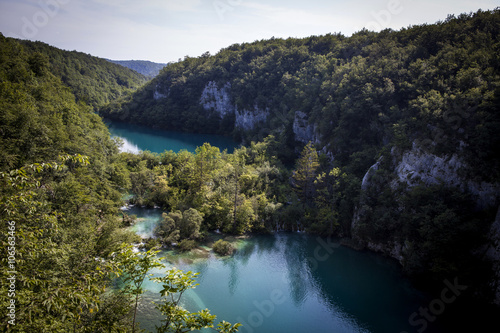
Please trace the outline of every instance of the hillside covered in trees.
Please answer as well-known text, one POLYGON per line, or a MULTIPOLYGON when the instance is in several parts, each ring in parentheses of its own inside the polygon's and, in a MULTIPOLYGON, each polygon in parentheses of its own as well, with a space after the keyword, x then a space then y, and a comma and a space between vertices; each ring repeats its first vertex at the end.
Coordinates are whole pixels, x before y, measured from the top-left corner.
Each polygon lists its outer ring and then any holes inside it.
POLYGON ((126 67, 135 71, 149 78, 153 78, 159 74, 160 72, 167 64, 159 63, 155 63, 150 61, 138 60, 107 60, 111 62, 125 67, 126 67))
MULTIPOLYGON (((443 280, 459 276, 472 298, 500 304, 500 221, 499 206, 500 82, 500 12, 496 10, 452 17, 436 24, 378 33, 363 30, 348 38, 339 34, 297 39, 274 39, 230 46, 213 56, 206 54, 166 66, 159 76, 144 85, 145 78, 123 67, 81 53, 58 50, 45 44, 0 37, 0 218, 15 230, 17 319, 19 331, 62 332, 131 332, 133 301, 132 294, 105 292, 115 277, 128 269, 125 280, 139 277, 133 269, 140 259, 120 245, 140 240, 125 228, 134 219, 121 211, 123 194, 133 194, 132 203, 166 209, 154 239, 147 240, 146 247, 160 245, 188 250, 214 230, 237 235, 254 232, 299 231, 340 237, 350 246, 375 250, 396 258, 410 277, 440 290, 443 280), (187 151, 131 154, 118 152, 118 143, 112 140, 96 109, 105 117, 162 128, 233 135, 246 144, 231 154, 206 144, 193 153, 187 151)), ((7 230, 0 235, 2 256, 6 265, 11 241, 7 230)), ((3 270, 0 277, 6 282, 10 272, 3 270)), ((1 303, 10 302, 2 288, 1 303)))
MULTIPOLYGON (((409 274, 437 281, 453 274, 465 275, 474 285, 483 285, 485 294, 490 294, 490 284, 500 287, 499 255, 495 219, 499 202, 500 163, 499 62, 500 14, 498 10, 465 14, 430 25, 413 26, 399 31, 385 30, 379 33, 363 30, 350 37, 336 34, 299 39, 273 39, 229 46, 213 56, 206 54, 196 58, 189 57, 165 68, 159 76, 133 94, 101 109, 103 117, 161 128, 232 135, 246 143, 267 139, 270 155, 295 168, 282 184, 292 190, 272 194, 283 207, 277 213, 294 212, 278 218, 287 230, 300 229, 350 238, 353 245, 380 251, 397 259, 409 274)), ((500 289, 494 297, 500 303, 500 289)))
POLYGON ((18 41, 23 45, 26 52, 32 54, 36 54, 40 61, 47 64, 47 68, 52 74, 61 79, 64 85, 68 86, 76 97, 77 101, 81 101, 92 106, 96 109, 113 101, 120 97, 127 96, 146 83, 147 77, 117 64, 110 63, 109 61, 80 52, 74 51, 67 51, 56 48, 42 42, 33 42, 25 40, 18 41))
MULTIPOLYGON (((113 64, 99 68, 100 76, 68 86, 53 67, 66 64, 49 62, 49 56, 68 53, 45 46, 35 52, 23 42, 0 35, 0 218, 3 227, 0 236, 2 269, 0 275, 4 283, 0 293, 0 302, 6 312, 0 322, 0 331, 20 332, 133 332, 138 330, 134 315, 133 300, 139 297, 138 289, 133 287, 116 290, 111 285, 122 274, 125 285, 133 283, 130 277, 143 280, 149 268, 162 266, 157 258, 142 257, 122 245, 141 241, 134 233, 126 229, 120 208, 123 204, 122 196, 129 187, 130 181, 126 166, 118 153, 118 144, 110 138, 108 130, 92 106, 82 100, 78 90, 95 84, 109 89, 96 90, 92 100, 98 105, 108 98, 107 92, 114 89, 116 82, 107 79, 120 77, 121 73, 133 79, 134 75, 127 69, 116 70, 113 64), (143 274, 139 269, 140 265, 148 267, 143 274)), ((192 314, 181 313, 190 326, 199 328, 212 325, 215 318, 207 310, 192 314)), ((179 270, 160 280, 166 284, 186 289, 194 288, 192 275, 186 283, 186 275, 179 270)), ((172 311, 181 310, 177 305, 166 302, 164 313, 167 318, 174 317, 172 311)), ((217 329, 222 332, 233 332, 238 328, 223 321, 217 329)), ((91 69, 93 64, 101 64, 100 60, 85 56, 89 62, 82 62, 83 68, 91 69)), ((171 320, 171 325, 177 325, 179 320, 171 320)))

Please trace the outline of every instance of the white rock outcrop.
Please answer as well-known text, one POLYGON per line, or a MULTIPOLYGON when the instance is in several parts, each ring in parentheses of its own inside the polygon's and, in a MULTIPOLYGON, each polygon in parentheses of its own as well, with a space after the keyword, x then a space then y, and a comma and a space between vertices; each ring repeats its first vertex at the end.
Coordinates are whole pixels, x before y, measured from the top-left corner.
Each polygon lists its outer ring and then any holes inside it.
POLYGON ((153 93, 153 96, 154 100, 157 100, 168 97, 169 92, 168 90, 164 93, 161 88, 160 88, 158 84, 157 84, 153 93))
POLYGON ((252 109, 246 110, 248 109, 239 110, 236 106, 232 104, 230 95, 231 85, 229 82, 225 84, 220 88, 215 81, 209 81, 206 85, 200 97, 200 103, 206 111, 213 111, 217 113, 221 119, 228 115, 235 115, 235 128, 239 128, 245 130, 250 130, 255 128, 257 124, 267 121, 269 114, 269 110, 265 109, 266 110, 260 109, 256 104, 252 109))
POLYGON ((235 122, 235 127, 245 130, 250 130, 255 128, 258 123, 264 123, 267 119, 269 115, 269 111, 260 109, 259 110, 258 106, 254 106, 253 110, 245 110, 247 109, 241 110, 236 109, 235 114, 236 115, 235 122))
POLYGON ((314 143, 317 143, 316 127, 314 124, 310 124, 308 120, 307 114, 301 111, 296 111, 295 114, 293 126, 293 131, 295 136, 295 140, 306 144, 311 141, 314 143))
POLYGON ((203 91, 200 99, 200 103, 206 111, 213 110, 218 114, 221 119, 228 115, 235 113, 235 107, 231 103, 230 93, 231 85, 229 82, 220 88, 218 87, 215 81, 208 82, 203 91))
MULTIPOLYGON (((455 154, 448 156, 441 157, 425 152, 413 144, 412 149, 404 153, 400 162, 396 165, 395 170, 398 182, 406 183, 409 187, 417 185, 422 182, 427 185, 430 185, 443 183, 448 186, 452 187, 456 187, 462 191, 467 191, 473 194, 476 198, 476 203, 479 208, 491 207, 497 203, 500 191, 500 184, 493 184, 485 182, 476 182, 460 175, 461 171, 469 167, 462 159, 455 154)), ((393 182, 393 188, 398 184, 393 182)))

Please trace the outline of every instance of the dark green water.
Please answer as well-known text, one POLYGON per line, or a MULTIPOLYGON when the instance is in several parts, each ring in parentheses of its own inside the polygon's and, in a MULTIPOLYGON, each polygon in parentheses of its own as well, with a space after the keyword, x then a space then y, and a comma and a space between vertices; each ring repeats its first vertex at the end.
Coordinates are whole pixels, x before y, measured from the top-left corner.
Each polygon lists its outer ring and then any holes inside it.
MULTIPOLYGON (((239 332, 279 333, 298 332, 325 332, 415 332, 419 326, 411 327, 408 317, 429 301, 403 277, 397 264, 393 261, 372 253, 356 251, 340 245, 335 241, 304 234, 280 233, 273 235, 262 235, 233 240, 238 249, 235 255, 229 258, 218 258, 206 246, 187 254, 178 255, 171 251, 162 253, 168 266, 201 273, 197 280, 200 286, 184 295, 184 306, 192 312, 207 308, 221 320, 244 323, 239 332)), ((161 318, 150 302, 159 300, 160 285, 147 281, 145 287, 148 291, 144 296, 139 309, 138 318, 142 328, 153 331, 161 318)), ((162 211, 140 208, 133 208, 128 212, 141 218, 134 228, 145 236, 160 217, 162 211)), ((437 332, 429 326, 425 332, 437 332)), ((161 275, 162 271, 155 271, 155 275, 161 275)))
POLYGON ((161 153, 166 150, 170 150, 177 152, 183 149, 194 152, 197 147, 202 145, 207 142, 214 146, 219 147, 222 152, 226 148, 231 154, 238 145, 232 138, 226 136, 177 132, 173 131, 157 130, 145 127, 130 124, 107 121, 107 124, 112 137, 120 137, 123 141, 122 151, 137 153, 142 150, 148 150, 152 152, 161 153))

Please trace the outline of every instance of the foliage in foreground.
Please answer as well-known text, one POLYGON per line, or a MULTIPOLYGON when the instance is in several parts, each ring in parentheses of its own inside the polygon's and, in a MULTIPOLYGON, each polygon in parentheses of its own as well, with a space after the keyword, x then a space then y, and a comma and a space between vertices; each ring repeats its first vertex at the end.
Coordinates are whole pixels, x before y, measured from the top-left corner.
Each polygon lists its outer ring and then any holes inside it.
MULTIPOLYGON (((132 332, 136 331, 136 317, 137 307, 140 296, 144 291, 142 284, 146 278, 150 278, 151 280, 162 284, 163 288, 160 292, 162 299, 162 303, 155 304, 165 318, 162 320, 163 324, 157 328, 157 333, 164 333, 171 332, 180 333, 187 332, 204 328, 214 328, 215 315, 211 315, 208 309, 192 313, 183 308, 180 304, 181 299, 185 291, 196 287, 195 278, 198 274, 190 271, 184 272, 175 268, 171 268, 162 277, 154 277, 149 271, 154 268, 161 269, 166 267, 161 261, 165 258, 156 257, 159 251, 153 249, 143 253, 134 252, 132 246, 124 246, 120 252, 116 255, 116 260, 120 269, 119 274, 123 274, 126 287, 122 290, 135 296, 135 301, 134 314, 132 324, 132 332)), ((232 333, 237 332, 241 324, 237 323, 233 325, 227 322, 223 321, 218 323, 215 331, 222 333, 232 333)))

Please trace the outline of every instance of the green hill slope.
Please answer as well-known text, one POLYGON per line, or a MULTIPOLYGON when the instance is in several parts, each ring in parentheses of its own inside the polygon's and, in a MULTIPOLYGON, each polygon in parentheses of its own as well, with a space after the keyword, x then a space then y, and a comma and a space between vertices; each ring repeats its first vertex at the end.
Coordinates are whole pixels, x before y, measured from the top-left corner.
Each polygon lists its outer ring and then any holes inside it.
POLYGON ((158 75, 160 72, 167 64, 161 63, 155 63, 150 61, 138 60, 107 60, 111 62, 125 67, 126 67, 135 71, 149 78, 152 78, 158 75))
POLYGON ((96 108, 100 107, 115 100, 120 97, 128 95, 143 85, 147 80, 145 76, 116 64, 111 63, 104 59, 99 58, 80 52, 62 50, 41 42, 24 41, 19 41, 24 47, 26 52, 31 53, 41 53, 47 57, 49 64, 48 68, 50 72, 61 79, 66 86, 68 86, 76 97, 78 101, 82 101, 96 108))
POLYGON ((103 116, 123 121, 176 130, 230 134, 244 141, 261 140, 271 134, 276 140, 270 150, 283 161, 291 164, 306 144, 312 142, 297 165, 292 186, 304 189, 297 202, 292 195, 285 198, 290 215, 283 214, 284 221, 293 216, 305 217, 296 221, 303 229, 324 233, 332 232, 351 239, 356 245, 385 253, 399 260, 409 274, 438 282, 449 276, 459 275, 474 285, 497 285, 496 300, 500 304, 500 236, 495 218, 500 200, 500 48, 500 9, 464 14, 431 25, 414 26, 400 31, 385 30, 379 33, 361 31, 348 38, 341 35, 318 36, 302 39, 273 39, 233 45, 212 56, 206 54, 196 58, 187 58, 164 69, 161 74, 131 96, 100 110, 103 116), (296 172, 310 166, 308 176, 296 172))
MULTIPOLYGON (((120 300, 121 306, 115 307, 107 301, 117 297, 102 294, 109 283, 110 266, 104 260, 124 242, 130 242, 135 236, 119 228, 121 221, 117 216, 122 203, 120 189, 125 186, 122 167, 117 161, 118 150, 101 119, 90 106, 76 99, 70 88, 52 72, 58 63, 49 61, 49 57, 67 54, 44 46, 36 53, 24 43, 0 35, 0 219, 2 223, 0 238, 0 251, 5 266, 0 275, 3 280, 10 279, 11 292, 3 287, 0 296, 2 304, 15 304, 9 318, 0 322, 0 331, 69 332, 81 327, 95 331, 108 327, 118 327, 128 311, 127 299, 120 300), (116 320, 107 316, 103 308, 113 313, 126 312, 116 320), (7 257, 11 260, 7 269, 7 257)), ((99 81, 91 80, 76 86, 84 87, 99 81)))

